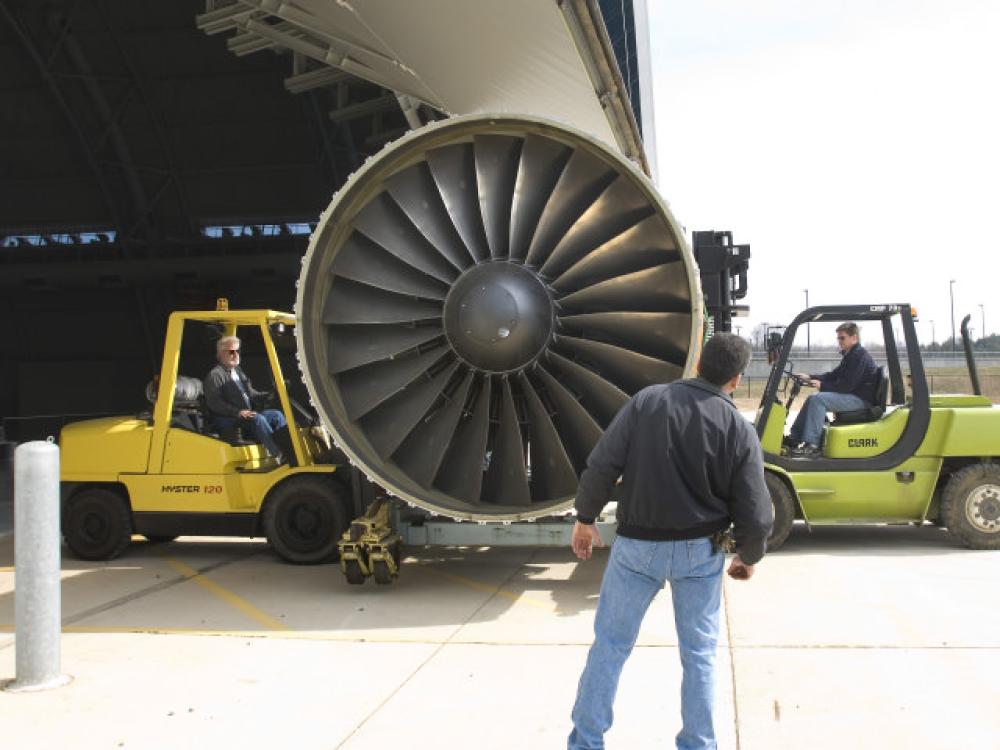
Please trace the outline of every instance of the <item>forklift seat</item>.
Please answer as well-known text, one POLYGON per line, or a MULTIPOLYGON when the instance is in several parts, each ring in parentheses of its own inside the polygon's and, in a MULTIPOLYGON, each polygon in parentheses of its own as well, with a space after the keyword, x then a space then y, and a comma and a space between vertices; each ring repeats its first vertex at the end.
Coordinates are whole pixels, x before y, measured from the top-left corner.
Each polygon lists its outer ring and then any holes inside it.
MULTIPOLYGON (((199 433, 204 433, 204 420, 202 415, 201 402, 203 398, 201 379, 182 375, 178 375, 176 379, 170 426, 192 432, 199 433)), ((151 408, 142 410, 137 417, 151 422, 153 418, 153 409, 157 400, 159 376, 157 374, 147 385, 145 391, 146 398, 151 408)))
POLYGON ((888 372, 886 367, 879 367, 877 372, 876 395, 875 405, 861 409, 837 413, 831 426, 836 426, 877 421, 885 414, 887 407, 889 384, 888 372))
MULTIPOLYGON (((178 374, 170 426, 210 437, 237 447, 258 444, 256 440, 244 434, 239 423, 220 431, 215 426, 204 395, 202 379, 178 374)), ((151 405, 156 403, 157 377, 147 385, 146 396, 151 405)), ((152 410, 140 414, 141 418, 152 420, 152 410)), ((292 453, 290 439, 285 433, 284 439, 287 441, 288 455, 292 453)), ((279 444, 285 449, 285 444, 279 440, 279 444)))

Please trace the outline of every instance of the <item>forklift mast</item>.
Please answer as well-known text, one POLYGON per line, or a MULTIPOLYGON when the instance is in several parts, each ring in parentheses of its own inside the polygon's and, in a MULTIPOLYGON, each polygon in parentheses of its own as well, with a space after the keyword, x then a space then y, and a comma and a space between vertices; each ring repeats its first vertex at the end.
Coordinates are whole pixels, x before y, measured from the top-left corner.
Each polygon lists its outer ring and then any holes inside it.
POLYGON ((764 344, 767 352, 767 363, 770 365, 776 361, 780 355, 784 338, 785 326, 767 326, 765 340, 764 344))
POLYGON ((707 318, 706 338, 717 332, 732 332, 732 317, 744 314, 749 310, 747 306, 734 304, 747 295, 747 276, 750 254, 750 244, 733 245, 731 231, 693 231, 693 252, 699 268, 707 318))

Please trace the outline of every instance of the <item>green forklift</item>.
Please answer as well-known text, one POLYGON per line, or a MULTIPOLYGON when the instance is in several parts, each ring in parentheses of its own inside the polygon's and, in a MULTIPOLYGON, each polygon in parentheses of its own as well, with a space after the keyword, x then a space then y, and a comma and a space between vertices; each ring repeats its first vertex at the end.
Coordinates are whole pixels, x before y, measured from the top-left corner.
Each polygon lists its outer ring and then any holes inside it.
POLYGON ((754 421, 764 452, 766 479, 775 509, 775 527, 767 545, 773 550, 784 544, 797 518, 808 526, 837 524, 922 524, 927 521, 946 527, 963 545, 975 549, 1000 549, 1000 411, 981 391, 966 318, 960 326, 973 395, 930 395, 915 329, 915 314, 909 304, 812 306, 787 325, 754 421), (886 363, 880 370, 876 402, 870 408, 840 413, 826 426, 821 455, 809 458, 791 457, 783 444, 791 412, 808 381, 798 379, 792 357, 796 333, 807 324, 849 322, 881 324, 886 363))

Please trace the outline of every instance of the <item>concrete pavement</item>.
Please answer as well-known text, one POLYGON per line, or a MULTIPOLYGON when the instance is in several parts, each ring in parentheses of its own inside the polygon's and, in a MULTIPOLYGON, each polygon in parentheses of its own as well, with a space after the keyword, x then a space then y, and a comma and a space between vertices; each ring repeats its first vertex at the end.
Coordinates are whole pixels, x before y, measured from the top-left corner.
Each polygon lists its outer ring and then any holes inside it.
MULTIPOLYGON (((538 548, 410 548, 400 580, 392 587, 348 587, 335 566, 301 567, 282 564, 262 542, 187 539, 163 546, 138 541, 117 561, 95 564, 64 559, 62 669, 75 679, 66 687, 40 693, 0 693, 0 735, 6 747, 139 748, 385 748, 543 748, 564 746, 575 687, 592 635, 593 608, 606 553, 578 564, 566 550, 538 548)), ((1000 731, 1000 620, 995 595, 1000 581, 1000 553, 960 550, 941 529, 927 528, 796 528, 785 549, 766 558, 752 582, 725 582, 725 621, 719 653, 718 728, 721 748, 925 748, 937 750, 996 746, 1000 731)), ((678 727, 680 675, 669 596, 665 591, 654 602, 622 681, 610 748, 670 747, 678 727)), ((0 537, 0 680, 14 677, 13 537, 0 537)))

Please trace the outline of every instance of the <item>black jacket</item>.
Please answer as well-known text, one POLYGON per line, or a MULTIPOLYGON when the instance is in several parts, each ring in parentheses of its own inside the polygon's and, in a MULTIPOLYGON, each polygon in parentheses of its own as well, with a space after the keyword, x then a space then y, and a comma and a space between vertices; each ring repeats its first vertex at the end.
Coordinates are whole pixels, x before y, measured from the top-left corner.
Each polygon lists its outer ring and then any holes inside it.
POLYGON ((262 404, 270 398, 269 393, 254 389, 249 379, 241 368, 237 367, 236 371, 250 398, 250 406, 247 405, 239 388, 232 379, 230 370, 219 363, 208 374, 204 379, 203 390, 207 408, 212 416, 239 417, 239 412, 245 409, 257 410, 258 404, 262 404))
POLYGON ((878 379, 878 367, 871 356, 863 346, 857 344, 842 355, 842 360, 835 369, 827 373, 811 376, 821 381, 821 391, 851 394, 856 395, 870 405, 875 402, 878 379))
POLYGON ((733 523, 738 553, 745 564, 754 564, 762 558, 773 523, 773 509, 764 478, 762 452, 755 430, 721 389, 700 378, 647 387, 638 393, 620 410, 591 453, 581 478, 575 505, 580 521, 591 523, 610 498, 617 478, 622 477, 618 495, 618 535, 652 541, 704 537, 733 523))

